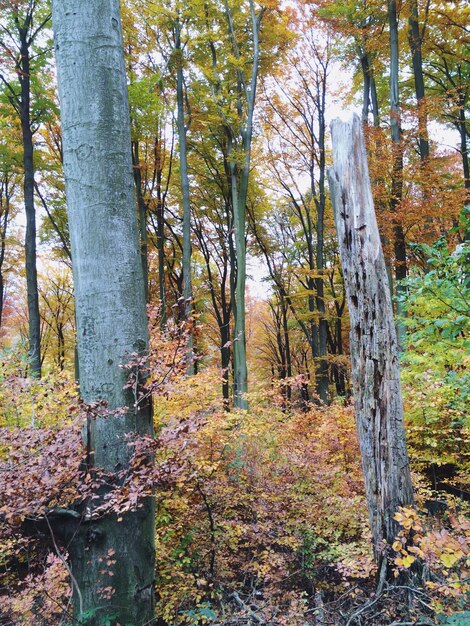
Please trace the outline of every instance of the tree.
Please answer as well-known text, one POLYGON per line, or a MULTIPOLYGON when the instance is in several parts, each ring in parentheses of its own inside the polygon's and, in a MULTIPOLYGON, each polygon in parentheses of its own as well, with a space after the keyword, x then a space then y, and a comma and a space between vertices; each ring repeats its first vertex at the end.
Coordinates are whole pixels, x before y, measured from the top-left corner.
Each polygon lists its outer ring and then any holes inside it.
POLYGON ((216 127, 209 132, 202 132, 192 147, 191 174, 194 181, 193 197, 195 204, 193 211, 193 229, 205 266, 205 280, 212 304, 213 313, 218 327, 220 352, 220 363, 222 371, 222 394, 227 408, 230 397, 229 378, 231 358, 231 336, 232 290, 229 284, 235 280, 231 272, 234 266, 234 249, 232 219, 230 204, 230 190, 226 174, 228 168, 227 157, 226 134, 216 127))
POLYGON ((265 7, 256 11, 254 0, 249 1, 250 23, 250 33, 252 41, 251 71, 247 79, 242 69, 243 64, 232 11, 227 0, 224 5, 231 51, 234 59, 234 70, 236 75, 237 125, 227 124, 226 129, 228 141, 228 153, 230 176, 231 199, 234 223, 236 260, 237 268, 233 306, 234 318, 233 356, 234 360, 234 407, 247 409, 248 405, 245 396, 248 389, 246 350, 245 319, 246 250, 246 208, 251 159, 251 149, 253 134, 253 122, 260 58, 259 35, 265 7))
POLYGON ((173 128, 168 119, 168 108, 164 103, 158 83, 159 77, 153 74, 138 76, 135 65, 133 67, 129 89, 131 120, 133 171, 138 205, 142 262, 148 291, 146 296, 149 302, 152 298, 152 248, 157 250, 157 262, 158 290, 160 314, 160 325, 163 329, 167 320, 167 293, 165 263, 165 210, 171 179, 172 170, 174 135, 173 128), (169 142, 168 133, 172 136, 169 142), (135 71, 136 77, 132 75, 135 71))
POLYGON ((318 35, 312 27, 312 17, 302 12, 301 17, 304 28, 301 39, 286 61, 290 76, 278 78, 271 93, 265 93, 269 104, 266 122, 268 129, 268 164, 280 193, 292 207, 291 211, 298 222, 298 226, 289 243, 290 250, 299 250, 298 268, 294 269, 307 301, 309 319, 301 324, 311 348, 316 373, 316 387, 319 398, 326 403, 328 399, 328 374, 327 351, 328 326, 325 303, 325 222, 326 200, 325 183, 326 171, 325 122, 327 82, 331 52, 331 44, 327 35, 324 44, 320 44, 318 35), (308 180, 308 186, 303 184, 303 180, 308 180))
POLYGON ((346 123, 336 120, 332 123, 334 166, 329 172, 329 182, 337 225, 340 250, 351 320, 351 350, 356 419, 366 490, 367 503, 371 526, 374 552, 382 580, 387 571, 387 546, 391 546, 399 529, 395 516, 400 506, 411 506, 414 501, 406 444, 396 335, 387 274, 374 210, 361 122, 355 115, 352 121, 346 123))
POLYGON ((6 90, 6 94, 11 105, 15 109, 21 124, 23 152, 24 183, 23 188, 26 220, 25 251, 29 333, 30 373, 37 377, 41 377, 40 330, 40 323, 36 258, 36 216, 34 202, 35 173, 34 158, 34 144, 33 137, 42 108, 36 104, 36 110, 32 112, 32 82, 37 78, 36 74, 43 63, 45 51, 37 44, 50 20, 50 10, 48 2, 27 1, 23 0, 19 2, 1 3, 7 5, 8 9, 5 13, 5 21, 2 25, 3 36, 0 44, 10 67, 4 67, 0 72, 0 78, 6 90))
MULTIPOLYGON (((86 432, 88 470, 106 472, 111 483, 129 463, 132 452, 130 434, 149 435, 153 432, 149 405, 138 406, 132 390, 124 387, 127 381, 125 366, 133 353, 145 354, 148 338, 145 298, 133 186, 129 113, 118 0, 94 0, 78 4, 73 0, 54 0, 53 19, 64 145, 64 167, 74 275, 81 394, 86 403, 106 401, 108 416, 89 417, 86 432)), ((151 498, 144 500, 137 511, 126 512, 119 520, 111 512, 101 516, 95 512, 105 494, 102 487, 96 500, 89 501, 72 528, 77 512, 66 510, 60 531, 68 538, 74 585, 75 616, 82 624, 97 625, 106 621, 124 624, 151 624, 153 619, 154 506, 151 498), (114 556, 113 577, 102 564, 114 556)))
POLYGON ((427 117, 425 97, 425 89, 422 56, 422 42, 424 27, 420 28, 419 15, 418 0, 410 0, 410 12, 408 20, 409 28, 408 36, 412 57, 412 63, 416 97, 418 110, 419 142, 419 151, 421 160, 424 162, 429 158, 429 144, 427 124, 427 117))
MULTIPOLYGON (((190 122, 190 115, 188 115, 188 99, 185 86, 184 67, 184 44, 181 39, 182 27, 182 19, 178 10, 173 25, 174 46, 173 51, 173 61, 176 71, 176 100, 177 110, 176 123, 178 132, 179 152, 179 165, 183 211, 183 304, 185 321, 192 325, 193 298, 191 274, 191 216, 190 187, 188 169, 187 134, 190 122)), ((192 329, 188 335, 188 374, 194 374, 193 346, 194 341, 192 329)))
MULTIPOLYGON (((397 302, 397 314, 401 316, 400 297, 404 289, 402 281, 407 277, 406 252, 406 245, 403 227, 399 219, 393 218, 403 197, 403 152, 401 118, 401 109, 399 97, 399 43, 397 9, 396 0, 388 0, 388 13, 390 44, 390 74, 389 81, 390 115, 390 124, 392 144, 393 160, 391 183, 390 212, 394 221, 394 237, 393 241, 395 258, 395 271, 397 302)), ((399 346, 403 346, 404 327, 399 320, 397 325, 399 346)))
POLYGON ((459 1, 451 6, 440 6, 438 10, 432 11, 429 16, 427 27, 427 56, 425 64, 424 73, 429 85, 429 92, 441 100, 438 115, 439 119, 451 124, 458 132, 460 141, 458 150, 462 161, 463 182, 466 193, 464 204, 464 237, 467 241, 470 237, 470 229, 468 225, 468 209, 470 194, 470 165, 468 145, 468 140, 470 135, 468 113, 470 90, 466 20, 468 15, 459 1))
MULTIPOLYGON (((5 262, 7 254, 7 241, 9 228, 13 215, 16 211, 13 206, 12 202, 15 191, 18 186, 18 177, 15 170, 10 147, 8 144, 7 139, 2 137, 0 141, 0 246, 0 328, 2 325, 2 319, 6 290, 5 274, 6 274, 5 262)), ((11 130, 10 126, 5 123, 5 130, 11 130)))
POLYGON ((73 304, 73 289, 71 283, 71 272, 67 266, 62 267, 49 263, 46 267, 46 272, 40 275, 39 293, 42 304, 41 311, 41 319, 43 323, 42 344, 42 355, 43 363, 49 355, 49 361, 54 363, 58 370, 63 371, 67 362, 73 362, 73 359, 65 359, 68 355, 73 353, 75 345, 74 311, 73 304))

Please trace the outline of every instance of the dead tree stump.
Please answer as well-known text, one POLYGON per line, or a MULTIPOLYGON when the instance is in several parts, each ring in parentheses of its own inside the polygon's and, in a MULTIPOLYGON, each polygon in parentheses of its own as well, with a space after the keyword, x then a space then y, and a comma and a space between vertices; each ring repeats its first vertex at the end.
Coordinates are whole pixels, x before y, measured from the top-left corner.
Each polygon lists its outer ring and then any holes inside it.
POLYGON ((362 125, 356 114, 350 122, 332 121, 331 128, 333 145, 334 165, 328 172, 330 191, 335 215, 342 267, 349 306, 351 330, 350 335, 354 400, 357 429, 361 453, 369 516, 372 532, 375 556, 381 572, 384 561, 384 547, 391 544, 398 530, 394 515, 399 507, 412 505, 414 499, 406 446, 396 332, 385 262, 373 204, 362 125))

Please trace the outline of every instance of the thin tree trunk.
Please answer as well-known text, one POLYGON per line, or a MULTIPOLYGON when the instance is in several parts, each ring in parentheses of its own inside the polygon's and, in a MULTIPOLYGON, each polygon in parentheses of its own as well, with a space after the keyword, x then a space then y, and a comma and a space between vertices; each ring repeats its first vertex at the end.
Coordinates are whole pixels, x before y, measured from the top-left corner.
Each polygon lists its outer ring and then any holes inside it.
POLYGON ((326 165, 325 137, 326 131, 325 115, 326 111, 326 70, 321 85, 318 90, 318 98, 319 134, 318 138, 319 158, 319 198, 317 204, 317 215, 316 232, 317 236, 316 255, 316 264, 318 276, 316 280, 316 302, 319 315, 318 342, 319 352, 318 374, 317 374, 320 399, 323 403, 328 403, 328 375, 327 344, 328 323, 325 317, 324 280, 323 273, 325 268, 324 255, 324 220, 326 201, 325 187, 326 165))
POLYGON ((383 550, 383 541, 391 545, 398 530, 394 516, 399 506, 411 506, 414 501, 405 437, 396 334, 386 269, 374 210, 361 122, 357 115, 351 122, 344 123, 336 119, 331 125, 333 142, 334 167, 328 172, 351 322, 351 343, 352 371, 357 429, 360 446, 375 557, 381 571, 387 555, 383 550))
POLYGON ((470 227, 468 214, 470 210, 470 168, 468 148, 467 127, 467 123, 464 104, 464 97, 462 93, 459 93, 459 115, 458 128, 460 136, 460 149, 462 160, 464 180, 464 186, 467 192, 464 204, 464 214, 465 222, 464 241, 470 241, 470 227))
MULTIPOLYGON (((401 109, 399 99, 399 63, 398 26, 396 0, 389 0, 388 7, 388 12, 390 35, 390 120, 393 156, 392 181, 391 189, 390 210, 393 216, 396 213, 402 199, 403 187, 403 154, 401 124, 401 109)), ((394 217, 394 240, 396 295, 396 312, 399 319, 403 312, 403 306, 401 301, 407 291, 402 281, 407 278, 406 251, 406 244, 404 232, 399 218, 394 217)), ((405 334, 404 324, 398 319, 397 326, 399 349, 403 349, 405 334)))
POLYGON ((156 209, 157 231, 158 274, 160 310, 160 327, 162 330, 166 326, 167 320, 167 302, 166 293, 165 270, 165 252, 164 247, 165 227, 164 204, 161 189, 161 171, 157 171, 157 204, 156 209))
POLYGON ((133 171, 137 200, 137 204, 139 220, 140 246, 141 252, 141 261, 143 271, 146 301, 149 302, 148 275, 148 248, 147 225, 147 206, 144 198, 142 186, 142 176, 139 152, 139 141, 135 139, 132 143, 132 153, 133 171))
MULTIPOLYGON (((286 369, 287 369, 286 373, 289 380, 292 376, 292 359, 290 345, 290 340, 288 327, 288 323, 287 312, 288 314, 287 304, 282 297, 280 303, 282 314, 282 323, 284 342, 285 347, 286 369)), ((286 398, 289 402, 291 399, 292 391, 290 383, 286 385, 286 398)))
POLYGON ((374 73, 369 63, 370 70, 371 74, 370 81, 371 79, 371 98, 373 118, 373 125, 378 128, 380 125, 380 121, 379 104, 377 91, 374 73))
POLYGON ((4 298, 5 288, 3 275, 1 269, 1 264, 0 267, 0 329, 2 325, 3 310, 4 302, 4 298))
POLYGON ((30 92, 30 56, 28 40, 28 29, 20 29, 21 51, 21 73, 20 80, 21 92, 20 109, 23 149, 24 181, 24 200, 26 219, 25 249, 28 316, 29 332, 29 346, 30 372, 33 377, 41 377, 40 325, 38 287, 36 257, 36 219, 34 201, 34 185, 33 134, 31 129, 30 92))
POLYGON ((425 162, 429 156, 429 145, 427 125, 427 115, 425 99, 425 90, 422 60, 422 40, 419 25, 418 0, 410 0, 410 14, 408 22, 409 26, 408 38, 412 55, 412 63, 418 111, 419 145, 419 150, 421 161, 425 162))
MULTIPOLYGON (((247 374, 245 319, 246 253, 245 227, 246 221, 246 191, 243 198, 238 192, 236 165, 233 161, 230 166, 232 178, 232 201, 234 217, 235 233, 236 268, 235 295, 233 308, 234 314, 234 335, 233 342, 234 376, 233 380, 234 390, 234 404, 235 408, 248 409, 246 394, 248 389, 247 374)), ((248 182, 248 171, 243 173, 240 185, 245 185, 246 179, 246 190, 248 182)), ((249 160, 249 154, 245 157, 249 160)))
POLYGON ((229 379, 230 359, 231 354, 230 345, 230 316, 224 315, 224 322, 219 329, 221 338, 221 357, 222 379, 222 394, 224 406, 228 409, 230 397, 229 379))
POLYGON ((363 124, 368 124, 369 113, 370 95, 371 86, 369 66, 367 52, 360 55, 361 68, 363 77, 363 92, 362 115, 362 120, 363 124))
MULTIPOLYGON (((470 189, 470 168, 468 148, 468 135, 465 105, 465 98, 463 93, 459 92, 459 114, 457 126, 460 137, 460 149, 462 160, 464 179, 464 187, 468 192, 470 189)), ((467 197, 467 204, 469 200, 467 197)))
POLYGON ((3 272, 3 267, 5 258, 7 230, 8 229, 10 210, 10 195, 7 175, 5 175, 5 179, 2 183, 2 189, 1 206, 2 210, 0 232, 0 329, 2 324, 3 313, 5 293, 5 282, 3 272))
MULTIPOLYGON (((263 7, 257 16, 253 0, 249 0, 253 41, 253 56, 250 82, 249 86, 245 86, 245 78, 239 73, 237 80, 238 114, 241 119, 243 108, 241 104, 242 99, 246 98, 246 119, 241 131, 241 147, 243 151, 243 164, 239 171, 233 151, 233 144, 232 129, 229 130, 229 146, 228 151, 234 228, 235 232, 236 274, 233 305, 234 321, 233 355, 234 363, 234 375, 233 386, 234 404, 235 408, 248 409, 246 394, 248 390, 248 377, 246 351, 245 305, 246 267, 246 208, 250 170, 252 137, 253 133, 253 119, 256 96, 260 54, 259 45, 259 32, 261 20, 265 10, 263 7)), ((225 0, 225 9, 229 32, 232 42, 234 55, 238 58, 239 54, 230 8, 225 0)))
POLYGON ((179 146, 180 174, 183 210, 183 283, 184 317, 189 325, 187 345, 187 373, 191 375, 195 374, 193 349, 194 341, 192 323, 193 298, 191 276, 191 217, 190 194, 187 155, 187 129, 185 121, 185 99, 183 69, 182 65, 183 59, 180 36, 180 25, 178 19, 175 28, 175 50, 179 55, 176 61, 177 65, 177 82, 176 86, 177 108, 177 123, 179 146))
MULTIPOLYGON (((121 366, 129 361, 132 353, 144 353, 148 346, 148 336, 144 289, 133 185, 128 102, 118 0, 90 0, 78 3, 74 0, 53 0, 55 46, 64 142, 64 167, 73 261, 81 392, 86 403, 105 400, 112 416, 90 418, 87 429, 87 446, 93 466, 114 475, 128 467, 132 451, 127 436, 132 433, 152 435, 152 419, 149 405, 136 407, 136 400, 131 390, 124 388, 128 374, 121 366)), ((143 508, 124 514, 119 522, 114 514, 93 517, 99 499, 88 503, 81 521, 69 538, 68 547, 74 579, 74 611, 77 621, 88 626, 103 624, 152 624, 154 615, 153 600, 154 568, 154 502, 149 498, 141 502, 143 508), (111 553, 113 564, 103 567, 111 553), (112 594, 103 592, 111 586, 112 594)))

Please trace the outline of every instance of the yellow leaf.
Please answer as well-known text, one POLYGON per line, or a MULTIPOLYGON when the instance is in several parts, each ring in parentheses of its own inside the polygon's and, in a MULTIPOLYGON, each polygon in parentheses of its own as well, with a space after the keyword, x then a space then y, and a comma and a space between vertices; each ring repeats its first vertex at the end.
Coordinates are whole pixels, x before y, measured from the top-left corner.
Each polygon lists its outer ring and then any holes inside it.
POLYGON ((459 555, 455 553, 444 553, 440 555, 440 560, 443 564, 445 567, 449 568, 453 566, 459 559, 459 555))
POLYGON ((394 559, 394 563, 399 567, 408 568, 415 561, 415 557, 413 557, 413 556, 409 554, 401 558, 399 557, 394 559))
POLYGON ((408 555, 403 558, 403 565, 406 567, 410 567, 413 562, 415 561, 415 557, 411 556, 413 555, 408 555))

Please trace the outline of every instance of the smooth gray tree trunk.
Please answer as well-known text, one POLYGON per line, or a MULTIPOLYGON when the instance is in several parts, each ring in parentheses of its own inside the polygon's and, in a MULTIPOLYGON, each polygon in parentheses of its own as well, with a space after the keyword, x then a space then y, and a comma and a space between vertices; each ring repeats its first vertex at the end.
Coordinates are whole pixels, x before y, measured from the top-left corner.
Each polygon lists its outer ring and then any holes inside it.
POLYGON ((386 268, 374 209, 361 121, 357 115, 352 120, 346 123, 336 120, 331 124, 333 145, 334 165, 329 171, 329 182, 337 229, 338 239, 350 314, 351 330, 350 339, 356 420, 365 482, 367 502, 373 539, 374 552, 380 568, 385 561, 384 542, 390 546, 398 530, 397 522, 392 518, 399 507, 412 505, 414 500, 406 446, 396 334, 386 268))
MULTIPOLYGON (((246 105, 246 113, 240 130, 241 140, 237 146, 233 136, 233 130, 229 129, 229 147, 228 151, 230 172, 230 182, 233 213, 234 236, 236 260, 236 276, 233 297, 234 328, 233 333, 233 358, 234 362, 233 383, 233 399, 235 408, 247 409, 248 374, 246 348, 246 321, 245 300, 246 278, 246 212, 251 160, 251 149, 253 134, 253 123, 260 58, 259 35, 261 23, 265 8, 263 8, 256 14, 254 2, 250 0, 249 4, 252 27, 253 44, 251 76, 249 86, 245 85, 245 80, 241 72, 238 73, 238 103, 237 107, 239 118, 243 117, 241 101, 246 105), (239 167, 234 156, 236 147, 241 147, 243 154, 243 164, 239 167)), ((226 0, 224 6, 234 55, 239 58, 238 46, 234 29, 232 13, 226 0)))
MULTIPOLYGON (((109 416, 90 419, 87 428, 88 464, 114 474, 128 466, 132 450, 127 437, 131 433, 146 435, 153 433, 150 406, 136 407, 133 391, 123 389, 128 375, 121 365, 129 362, 132 353, 145 353, 148 345, 148 336, 144 286, 133 184, 130 131, 119 0, 53 0, 53 19, 64 148, 64 164, 68 215, 71 237, 76 309, 81 394, 87 403, 103 400, 108 404, 109 416), (113 412, 122 407, 128 410, 113 412)), ((79 526, 72 535, 68 547, 74 578, 74 613, 80 624, 97 626, 104 623, 139 626, 153 623, 154 543, 154 503, 149 497, 137 511, 125 514, 119 523, 112 513, 99 518, 94 518, 95 502, 89 502, 79 526), (110 553, 114 562, 104 567, 110 553), (109 586, 112 594, 104 593, 109 586)))

